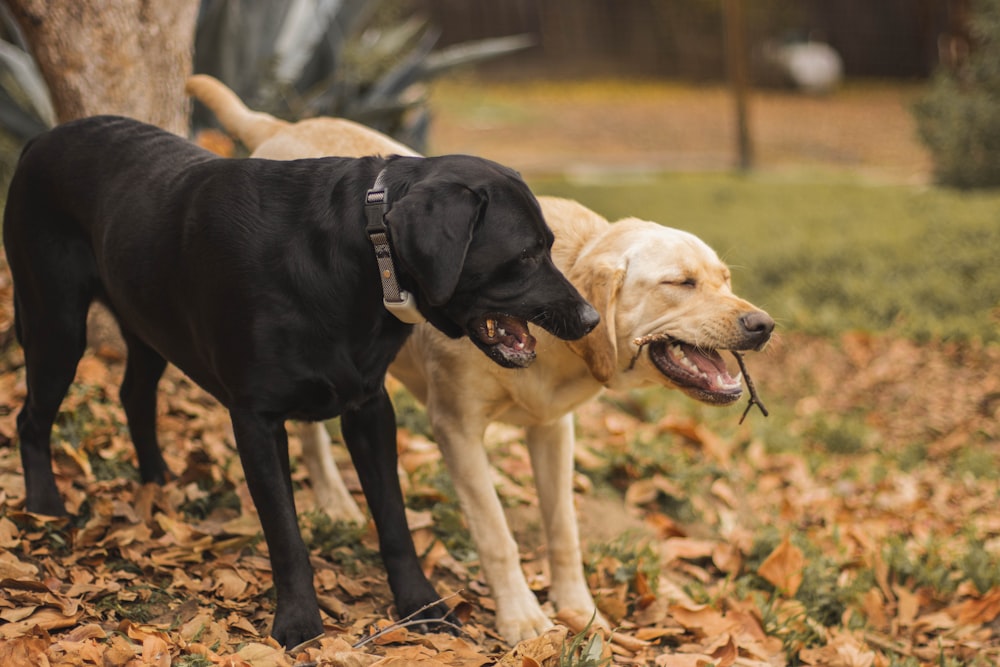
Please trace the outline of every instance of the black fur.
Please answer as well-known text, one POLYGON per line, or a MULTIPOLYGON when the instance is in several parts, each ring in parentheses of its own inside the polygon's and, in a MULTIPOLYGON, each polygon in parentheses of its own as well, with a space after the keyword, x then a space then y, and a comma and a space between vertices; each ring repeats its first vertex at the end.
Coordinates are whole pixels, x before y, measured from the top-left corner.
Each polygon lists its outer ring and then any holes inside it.
MULTIPOLYGON (((93 299, 106 303, 117 318, 129 352, 121 395, 144 481, 164 482, 167 472, 155 434, 156 385, 168 361, 176 365, 229 409, 237 445, 270 551, 278 602, 272 633, 281 644, 294 645, 322 632, 308 554, 296 527, 284 419, 322 420, 341 414, 343 431, 378 530, 382 554, 399 613, 408 614, 438 598, 421 571, 406 523, 397 475, 394 413, 383 385, 386 369, 411 329, 383 309, 378 269, 365 228, 364 195, 384 166, 391 204, 386 217, 403 287, 416 294, 421 311, 433 325, 452 336, 474 335, 485 314, 500 312, 538 322, 560 337, 578 339, 596 325, 597 314, 551 264, 552 237, 529 190, 512 170, 473 157, 325 159, 286 161, 220 159, 176 136, 137 121, 115 117, 96 117, 68 123, 34 139, 23 153, 10 187, 4 222, 4 241, 14 282, 17 333, 25 353, 28 395, 17 420, 30 512, 65 514, 49 460, 51 427, 85 347, 86 312, 93 299)), ((426 618, 440 617, 445 610, 437 606, 423 613, 426 618)))

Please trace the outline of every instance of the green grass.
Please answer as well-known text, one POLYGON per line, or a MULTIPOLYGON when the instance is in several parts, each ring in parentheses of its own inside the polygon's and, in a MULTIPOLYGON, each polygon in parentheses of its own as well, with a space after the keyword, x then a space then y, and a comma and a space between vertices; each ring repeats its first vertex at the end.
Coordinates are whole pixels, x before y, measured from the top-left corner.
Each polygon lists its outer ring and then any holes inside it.
POLYGON ((832 336, 847 330, 888 331, 917 339, 1000 341, 1000 263, 995 256, 1000 244, 1000 193, 961 193, 944 189, 894 185, 875 185, 839 174, 821 174, 794 179, 773 174, 743 176, 728 174, 670 174, 611 184, 573 182, 565 179, 534 179, 531 184, 536 193, 574 198, 612 220, 632 215, 693 232, 710 244, 733 269, 735 290, 773 315, 782 329, 832 336))

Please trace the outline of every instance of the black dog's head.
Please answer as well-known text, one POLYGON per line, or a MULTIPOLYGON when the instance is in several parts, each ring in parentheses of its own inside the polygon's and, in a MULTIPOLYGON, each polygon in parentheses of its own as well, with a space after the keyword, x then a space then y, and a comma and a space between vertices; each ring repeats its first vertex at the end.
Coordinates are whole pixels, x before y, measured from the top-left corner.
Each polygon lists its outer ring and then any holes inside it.
POLYGON ((538 203, 522 179, 514 171, 490 161, 467 156, 445 156, 434 158, 396 158, 388 170, 390 208, 384 217, 401 270, 415 283, 419 308, 429 322, 451 337, 466 335, 495 362, 506 367, 525 367, 533 361, 535 340, 528 331, 528 321, 538 325, 561 339, 578 340, 596 326, 600 317, 553 264, 550 253, 554 238, 543 219, 538 203))

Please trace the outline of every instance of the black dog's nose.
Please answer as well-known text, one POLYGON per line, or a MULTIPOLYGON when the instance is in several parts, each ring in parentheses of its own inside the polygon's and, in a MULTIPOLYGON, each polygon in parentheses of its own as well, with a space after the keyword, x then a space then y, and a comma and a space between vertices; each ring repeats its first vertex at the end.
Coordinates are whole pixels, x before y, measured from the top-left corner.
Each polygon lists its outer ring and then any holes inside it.
POLYGON ((740 316, 739 321, 741 326, 748 337, 755 342, 757 347, 761 346, 768 341, 775 325, 773 319, 766 313, 762 311, 753 311, 740 316))
POLYGON ((587 302, 584 302, 580 309, 579 314, 580 321, 583 328, 583 335, 587 334, 595 328, 600 321, 600 315, 596 309, 587 302))

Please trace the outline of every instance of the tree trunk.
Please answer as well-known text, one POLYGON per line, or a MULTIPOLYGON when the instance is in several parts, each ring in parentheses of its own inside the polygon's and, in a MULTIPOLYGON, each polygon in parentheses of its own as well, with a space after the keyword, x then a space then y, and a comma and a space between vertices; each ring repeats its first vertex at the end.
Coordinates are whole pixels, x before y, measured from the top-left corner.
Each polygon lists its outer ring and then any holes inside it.
POLYGON ((187 136, 189 103, 183 91, 185 81, 192 71, 193 40, 199 0, 8 0, 8 4, 20 26, 49 88, 59 122, 102 113, 120 114, 148 122, 183 136, 187 136))
MULTIPOLYGON (((184 92, 185 79, 192 73, 193 46, 199 0, 7 0, 47 84, 58 122, 99 114, 120 114, 150 123, 182 136, 188 136, 190 103, 184 92)), ((88 344, 101 355, 110 359, 120 359, 124 353, 124 346, 113 318, 105 309, 94 304, 88 319, 88 344)))

